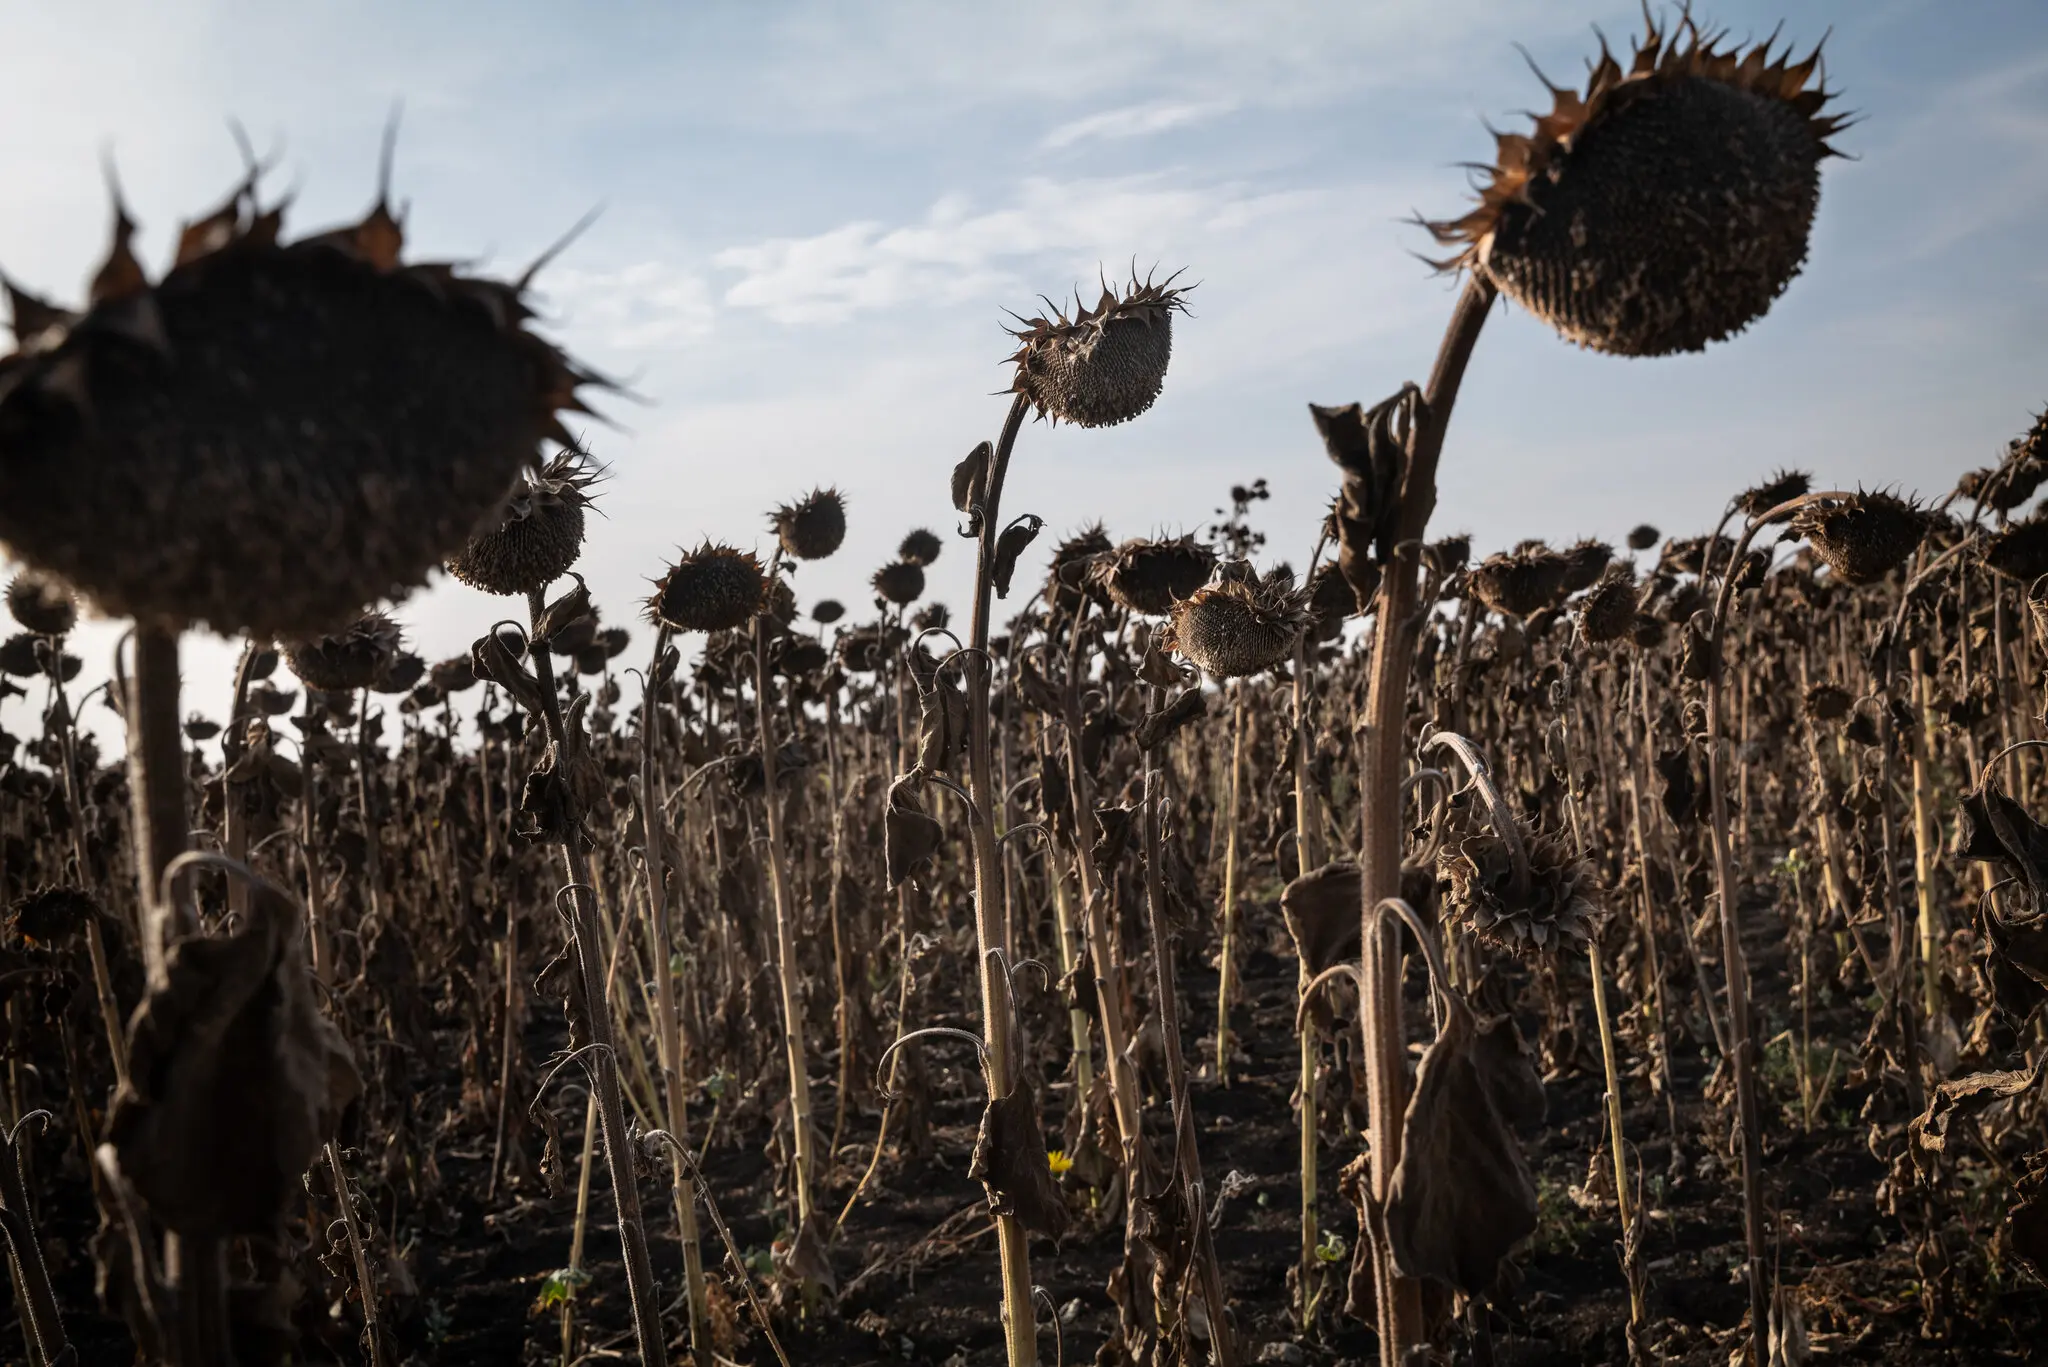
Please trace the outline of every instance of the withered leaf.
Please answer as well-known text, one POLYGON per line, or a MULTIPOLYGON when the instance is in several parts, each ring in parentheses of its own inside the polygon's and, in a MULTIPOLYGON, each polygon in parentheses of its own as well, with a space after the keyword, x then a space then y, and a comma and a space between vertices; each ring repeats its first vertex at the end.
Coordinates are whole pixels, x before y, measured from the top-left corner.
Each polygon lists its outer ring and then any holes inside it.
POLYGON ((1206 695, 1198 685, 1183 690, 1162 708, 1148 713, 1135 729, 1134 738, 1141 749, 1148 750, 1156 748, 1189 723, 1205 715, 1207 711, 1206 695))
POLYGON ((988 462, 993 458, 993 449, 990 443, 983 441, 955 466, 951 478, 951 494, 953 505, 960 513, 972 514, 983 498, 988 462))
POLYGON ((1363 911, 1363 889, 1361 868, 1354 861, 1334 861, 1291 880, 1282 893, 1280 910, 1304 967, 1313 975, 1357 957, 1361 951, 1363 911))
POLYGON ((935 672, 929 684, 919 687, 919 766, 929 771, 958 774, 962 768, 968 743, 968 709, 964 693, 943 675, 935 672))
POLYGON ((271 1236, 298 1193, 300 1178, 361 1088, 349 1045, 316 1006, 296 905, 272 886, 254 883, 243 927, 227 938, 183 940, 169 951, 167 983, 149 995, 130 1024, 131 1078, 115 1099, 107 1130, 124 1174, 162 1226, 189 1237, 271 1236))
POLYGON ((1100 874, 1106 880, 1112 876, 1128 845, 1132 833, 1134 808, 1127 806, 1114 806, 1105 808, 1098 808, 1094 814, 1097 835, 1090 853, 1100 874))
POLYGON ((991 572, 991 583, 998 598, 1006 600, 1018 558, 1037 536, 1043 525, 1043 520, 1036 515, 1026 514, 1015 521, 1002 532, 997 541, 991 572))
POLYGON ((1933 1152, 1945 1151, 1949 1137, 1949 1125, 1959 1115, 1975 1115, 1996 1101, 2017 1097, 2037 1085, 2041 1065, 2039 1060, 2024 1070, 1980 1072, 1939 1083, 1923 1112, 1909 1124, 1918 1147, 1933 1152))
POLYGON ((1026 1229, 1057 1238, 1067 1228, 1069 1212, 1051 1172, 1035 1098, 1028 1085, 1020 1082, 1008 1096, 990 1100, 983 1112, 969 1170, 969 1176, 984 1183, 991 1212, 1016 1216, 1026 1229))
POLYGON ((1537 1227, 1536 1191, 1519 1145, 1499 1110, 1485 1070, 1476 1057, 1481 1032, 1469 1008, 1454 998, 1446 1014, 1445 1028, 1423 1058, 1404 1121, 1401 1157, 1389 1190, 1384 1220, 1395 1265, 1407 1276, 1432 1278, 1471 1296, 1491 1290, 1502 1259, 1537 1227))
POLYGON ((886 862, 890 888, 894 888, 928 871, 942 841, 943 832, 938 822, 926 813, 919 798, 923 781, 913 775, 904 775, 893 782, 888 793, 884 825, 886 862))

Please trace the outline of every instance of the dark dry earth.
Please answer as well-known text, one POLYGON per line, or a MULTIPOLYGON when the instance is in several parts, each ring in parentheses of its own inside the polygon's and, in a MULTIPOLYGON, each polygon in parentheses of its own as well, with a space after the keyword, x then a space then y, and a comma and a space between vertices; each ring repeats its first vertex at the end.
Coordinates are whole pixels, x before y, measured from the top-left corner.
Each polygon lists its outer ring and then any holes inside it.
MULTIPOLYGON (((1808 1288, 1809 1324, 1821 1364, 2022 1363, 2040 1360, 2048 1319, 2038 1287, 1987 1284, 1982 1251, 2003 1202, 1994 1182, 1974 1208, 1985 1224, 1949 1230, 1945 1244, 1975 1302, 1957 1310, 1946 1341, 1923 1341, 1915 1267, 1900 1221, 1879 1212, 1875 1195, 1885 1170, 1867 1147, 1861 1090, 1837 1080, 1811 1136, 1777 1105, 1789 1083, 1781 1075, 1765 1143, 1769 1207, 1778 1216, 1780 1276, 1808 1288)), ((801 1315, 791 1298, 779 1327, 795 1364, 1000 1364, 996 1254, 981 1187, 966 1175, 980 1106, 977 1077, 935 1049, 928 1057, 935 1156, 914 1168, 888 1157, 831 1251, 841 1297, 801 1315)), ((1319 1331, 1299 1336, 1288 1312, 1287 1277, 1298 1247, 1298 1136, 1293 1112, 1295 968, 1273 905, 1248 905, 1238 1072, 1227 1089, 1203 1075, 1193 1091, 1210 1190, 1237 1172, 1242 1191, 1224 1204, 1214 1238, 1251 1360, 1321 1364, 1376 1363, 1373 1335, 1341 1315, 1344 1266, 1332 1267, 1319 1331)), ((567 1262, 575 1207, 574 1180, 557 1196, 530 1174, 487 1204, 489 1137, 469 1125, 451 1128, 436 1151, 441 1198, 427 1227, 399 1231, 404 1273, 414 1285, 387 1305, 399 1363, 475 1367, 562 1361, 559 1315, 534 1309, 543 1279, 567 1262)), ((1503 1367, 1625 1362, 1628 1301, 1615 1256, 1618 1231, 1611 1201, 1583 1209, 1569 1193, 1606 1164, 1600 1074, 1588 1049, 1587 1066, 1549 1080, 1549 1120, 1525 1140, 1541 1193, 1542 1227, 1517 1261, 1518 1291, 1497 1309, 1495 1351, 1503 1367)), ((1625 1080, 1627 1132, 1648 1178, 1649 1342, 1664 1362, 1724 1367, 1745 1317, 1739 1189, 1731 1160, 1708 1152, 1701 1095, 1710 1067, 1697 1044, 1676 1048, 1682 1164, 1673 1173, 1665 1108, 1641 1079, 1625 1080)), ((1092 1362, 1117 1323, 1105 1286, 1120 1257, 1123 1224, 1075 1189, 1073 1227, 1063 1241, 1033 1240, 1033 1276, 1060 1311, 1060 1344, 1043 1332, 1044 1361, 1092 1362)), ((721 1209, 744 1253, 762 1264, 780 1220, 766 1106, 741 1104, 718 1128, 706 1164, 721 1209)), ((90 1207, 66 1201, 42 1213, 58 1291, 83 1364, 132 1362, 127 1336, 93 1301, 90 1207)), ((577 1339, 585 1362, 617 1361, 628 1350, 624 1290, 599 1162, 577 1339)), ((1356 1216, 1337 1194, 1337 1172, 1358 1150, 1328 1106, 1320 1183, 1323 1227, 1353 1241, 1356 1216)), ((877 1117, 855 1114, 820 1207, 836 1214, 865 1166, 877 1117)), ((679 1295, 681 1262, 660 1182, 643 1182, 660 1285, 679 1295)), ((1211 1057, 1196 1024, 1214 1022, 1215 971, 1190 961, 1184 970, 1190 1067, 1211 1057)), ((1750 938, 1760 1001, 1786 1003, 1784 935, 1765 923, 1750 938)), ((1862 1034, 1859 1010, 1839 991, 1815 1014, 1815 1043, 1843 1049, 1845 1069, 1862 1034)), ((736 1296, 736 1362, 775 1360, 736 1296)), ((80 1148, 46 1142, 39 1161, 62 1164, 64 1191, 83 1191, 80 1148)), ((545 1005, 535 1009, 527 1046, 540 1058, 559 1042, 560 1023, 545 1005)), ((305 1322, 341 1362, 363 1361, 346 1328, 305 1322)), ((1049 1147, 1056 1146, 1067 1091, 1055 1082, 1045 1100, 1049 1147)), ((818 1114, 832 1114, 831 1059, 813 1060, 818 1114)), ((573 1148, 583 1107, 558 1104, 573 1148)), ((682 1357, 680 1304, 667 1317, 682 1357)), ((455 1094, 452 1075, 424 1092, 455 1094)))

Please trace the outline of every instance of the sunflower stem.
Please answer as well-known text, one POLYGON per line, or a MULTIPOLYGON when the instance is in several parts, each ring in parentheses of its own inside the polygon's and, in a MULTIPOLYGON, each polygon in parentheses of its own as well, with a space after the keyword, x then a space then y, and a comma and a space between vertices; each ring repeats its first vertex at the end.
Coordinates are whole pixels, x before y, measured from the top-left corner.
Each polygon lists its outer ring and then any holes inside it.
MULTIPOLYGON (((570 831, 561 844, 572 918, 572 941, 580 973, 589 1030, 594 1054, 588 1065, 597 1095, 600 1123, 614 1199, 638 1351, 644 1367, 666 1367, 666 1341, 660 1325, 658 1293, 653 1278, 619 1082, 607 979, 602 960, 602 939, 590 866, 577 831, 570 831)), ((576 743, 567 735, 549 653, 544 647, 529 652, 542 701, 542 719, 560 771, 572 762, 576 743)), ((546 606, 541 590, 528 593, 529 617, 537 623, 546 606)))
MULTIPOLYGON (((1001 495, 1012 451, 1031 401, 1021 392, 1014 399, 988 470, 981 510, 969 652, 966 661, 969 731, 969 787, 978 957, 991 1101, 1009 1096, 1015 1090, 1020 1042, 1012 1039, 1008 981, 996 981, 1016 959, 995 832, 988 654, 991 602, 1001 495)), ((1039 1359, 1026 1234, 1015 1214, 996 1216, 1002 1275, 1002 1319, 1009 1367, 1036 1367, 1039 1359)))
MULTIPOLYGON (((1400 896, 1402 853, 1401 787, 1409 679, 1416 630, 1420 544, 1436 499, 1435 475, 1444 435, 1467 364, 1497 294, 1482 271, 1467 280, 1442 343, 1411 435, 1391 559, 1385 568, 1376 601, 1377 621, 1360 751, 1363 981, 1361 1024, 1369 1113, 1370 1191, 1376 1208, 1384 1210, 1401 1152, 1402 1124, 1409 1084, 1400 992, 1400 942, 1397 926, 1385 926, 1374 911, 1383 900, 1400 896)), ((1371 1221, 1382 1367, 1400 1367, 1408 1347, 1427 1341, 1419 1283, 1395 1270, 1383 1218, 1371 1221)))

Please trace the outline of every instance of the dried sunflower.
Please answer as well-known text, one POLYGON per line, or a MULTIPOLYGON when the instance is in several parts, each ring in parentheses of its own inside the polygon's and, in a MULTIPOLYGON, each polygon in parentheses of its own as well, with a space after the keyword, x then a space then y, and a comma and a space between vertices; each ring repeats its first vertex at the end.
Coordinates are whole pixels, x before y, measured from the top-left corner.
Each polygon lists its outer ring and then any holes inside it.
POLYGON ((1591 867, 1573 853, 1570 840, 1562 834, 1524 830, 1519 834, 1527 855, 1527 881, 1519 883, 1512 848, 1490 829, 1467 838, 1439 854, 1438 869, 1446 916, 1465 925, 1483 939, 1510 951, 1540 950, 1586 943, 1602 910, 1595 898, 1591 867))
POLYGON ((871 583, 877 594, 885 601, 900 606, 907 606, 922 596, 925 588, 925 576, 922 566, 912 561, 904 560, 885 565, 872 576, 871 583))
POLYGON ((1835 153, 1828 141, 1847 120, 1824 110, 1833 93, 1815 84, 1820 49, 1801 61, 1770 53, 1770 43, 1743 52, 1682 14, 1675 35, 1650 22, 1625 68, 1603 47, 1584 94, 1551 85, 1554 106, 1526 133, 1501 134, 1476 207, 1461 218, 1425 224, 1441 243, 1461 248, 1443 267, 1481 269, 1506 293, 1578 345, 1615 354, 1647 357, 1697 350, 1740 331, 1763 315, 1802 267, 1819 195, 1819 163, 1835 153))
POLYGON ((1105 285, 1096 307, 1082 308, 1077 297, 1072 320, 1061 310, 1027 320, 1011 333, 1022 345, 1008 360, 1017 366, 1012 391, 1028 396, 1041 415, 1086 427, 1110 426, 1133 419, 1149 409, 1161 390, 1171 354, 1173 313, 1185 312, 1184 289, 1174 288, 1171 277, 1161 283, 1134 278, 1120 292, 1105 285))
POLYGON ((1608 567, 1578 607, 1580 631, 1590 643, 1609 644, 1631 636, 1637 616, 1636 601, 1637 591, 1633 571, 1624 563, 1608 567))
POLYGON ((1131 539, 1122 544, 1109 559, 1101 563, 1098 571, 1111 599, 1126 610, 1145 616, 1167 616, 1176 601, 1190 596, 1208 580, 1217 563, 1213 552, 1186 535, 1170 540, 1131 539))
POLYGON ((1572 565, 1569 559, 1537 543, 1524 545, 1511 552, 1491 556, 1471 572, 1469 581, 1471 594, 1491 609, 1509 616, 1527 618, 1558 603, 1572 565))
POLYGON ((1807 538, 1816 552, 1843 581, 1853 585, 1870 584, 1882 579, 1905 561, 1925 537, 1933 521, 1927 512, 1914 504, 1879 490, 1803 508, 1790 522, 1791 534, 1807 538))
POLYGON ((744 627, 764 608, 768 586, 760 563, 756 555, 706 541, 696 550, 686 554, 659 580, 646 608, 650 622, 684 632, 713 632, 744 627))
POLYGON ((62 943, 78 933, 98 915, 98 904, 90 894, 78 888, 66 886, 51 886, 35 890, 17 901, 10 912, 9 927, 17 937, 33 945, 54 945, 62 943))
POLYGON ((528 471, 486 529, 477 531, 444 564, 455 579, 479 591, 502 596, 521 596, 542 589, 568 572, 578 559, 585 531, 585 509, 593 501, 588 490, 604 476, 604 470, 581 452, 572 448, 561 451, 539 472, 528 471))
POLYGON ((1745 516, 1753 519, 1784 503, 1805 495, 1811 488, 1811 476, 1804 471, 1781 470, 1764 482, 1745 491, 1736 500, 1736 509, 1745 516))
POLYGON ((33 571, 23 571, 10 580, 5 593, 6 604, 14 619, 31 633, 47 636, 63 636, 76 626, 77 612, 75 600, 63 586, 33 571))
POLYGON ((1055 549, 1048 572, 1046 599, 1056 610, 1073 611, 1090 595, 1100 602, 1105 601, 1104 593, 1091 572, 1099 558, 1112 553, 1114 546, 1102 524, 1096 523, 1064 539, 1055 549))
POLYGON ((259 205, 253 176, 219 209, 184 227, 171 270, 152 284, 132 252, 133 222, 117 203, 111 247, 79 315, 10 289, 19 349, 0 361, 0 541, 25 562, 58 575, 109 614, 135 617, 171 629, 202 622, 224 633, 299 637, 333 629, 371 602, 411 589, 474 529, 549 439, 571 445, 556 413, 579 408, 578 387, 599 381, 527 329, 526 276, 511 284, 465 276, 448 264, 402 264, 403 231, 383 196, 361 223, 286 244, 280 207, 259 205))
POLYGON ((934 563, 941 553, 943 546, 940 536, 927 529, 917 528, 906 534, 899 546, 899 559, 923 567, 934 563))
POLYGON ((770 519, 784 552, 799 560, 815 560, 830 557, 842 544, 846 531, 844 499, 836 489, 820 488, 791 504, 778 506, 770 519))
POLYGON ((1221 579, 1196 590, 1191 596, 1174 602, 1163 644, 1192 660, 1213 678, 1242 677, 1258 673, 1284 660, 1311 619, 1308 592, 1295 586, 1291 571, 1275 570, 1263 579, 1221 579))
POLYGON ((2048 571, 2048 515, 2037 513, 2031 517, 2007 525, 1988 538, 1981 553, 1984 564, 1995 573, 2028 585, 2048 571))
POLYGON ((386 614, 373 612, 362 616, 338 632, 284 643, 284 659, 295 675, 310 688, 343 693, 371 687, 398 656, 401 636, 399 625, 386 614))

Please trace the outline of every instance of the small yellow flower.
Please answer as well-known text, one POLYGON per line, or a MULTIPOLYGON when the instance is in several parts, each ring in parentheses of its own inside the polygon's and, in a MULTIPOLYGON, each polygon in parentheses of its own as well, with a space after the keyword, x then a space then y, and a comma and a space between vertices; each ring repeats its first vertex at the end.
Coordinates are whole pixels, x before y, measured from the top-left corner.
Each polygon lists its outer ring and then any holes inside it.
POLYGON ((1061 1150, 1050 1150, 1047 1155, 1050 1170, 1056 1176, 1063 1174, 1073 1167, 1073 1160, 1061 1150))

